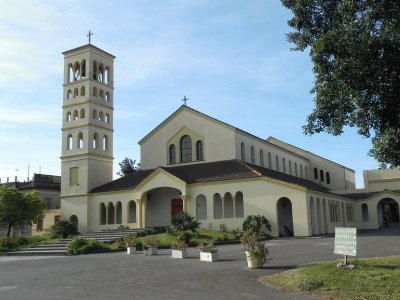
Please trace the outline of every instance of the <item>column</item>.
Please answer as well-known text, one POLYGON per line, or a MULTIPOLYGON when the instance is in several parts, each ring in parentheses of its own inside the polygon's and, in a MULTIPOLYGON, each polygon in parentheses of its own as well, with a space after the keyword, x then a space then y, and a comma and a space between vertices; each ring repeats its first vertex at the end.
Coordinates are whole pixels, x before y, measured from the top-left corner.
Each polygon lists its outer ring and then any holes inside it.
POLYGON ((187 208, 188 203, 187 203, 189 199, 189 196, 185 195, 181 195, 181 197, 183 204, 183 212, 188 212, 188 208, 187 210, 188 206, 187 208))
POLYGON ((137 219, 136 221, 138 228, 143 228, 142 226, 143 222, 142 217, 142 199, 137 199, 136 201, 135 199, 136 205, 136 214, 137 219))

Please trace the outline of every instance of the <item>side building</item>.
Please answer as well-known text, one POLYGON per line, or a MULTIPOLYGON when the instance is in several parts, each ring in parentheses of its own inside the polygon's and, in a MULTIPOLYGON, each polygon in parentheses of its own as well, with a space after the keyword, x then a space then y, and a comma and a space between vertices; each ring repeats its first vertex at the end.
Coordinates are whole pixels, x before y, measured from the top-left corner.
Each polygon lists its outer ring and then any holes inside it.
MULTIPOLYGON (((15 188, 24 193, 28 193, 36 190, 38 193, 40 198, 47 205, 47 210, 44 218, 37 221, 37 223, 30 226, 23 226, 12 229, 12 236, 26 236, 40 234, 45 231, 52 225, 56 223, 60 220, 61 211, 60 210, 60 198, 61 176, 38 174, 35 173, 30 181, 19 182, 16 177, 14 182, 6 182, 2 184, 8 184, 11 188, 15 188)), ((5 236, 7 232, 5 228, 1 228, 0 231, 0 236, 5 236)))

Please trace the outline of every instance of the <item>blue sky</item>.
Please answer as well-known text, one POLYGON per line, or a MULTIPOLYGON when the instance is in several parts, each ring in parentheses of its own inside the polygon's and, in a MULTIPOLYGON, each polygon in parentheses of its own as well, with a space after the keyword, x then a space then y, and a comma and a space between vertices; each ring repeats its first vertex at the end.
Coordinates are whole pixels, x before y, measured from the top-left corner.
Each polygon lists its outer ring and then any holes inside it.
POLYGON ((30 172, 60 175, 63 65, 62 52, 86 44, 89 28, 93 33, 92 44, 116 56, 114 71, 114 173, 118 172, 118 163, 125 157, 140 160, 140 150, 137 142, 181 105, 184 94, 189 98, 188 106, 263 138, 272 136, 354 169, 357 173, 357 187, 362 186, 362 170, 378 168, 378 163, 366 155, 372 142, 357 135, 355 129, 347 127, 343 136, 335 137, 320 133, 310 137, 302 134, 302 126, 313 107, 313 96, 310 92, 314 78, 308 52, 292 52, 284 34, 290 31, 286 21, 292 16, 277 0, 225 1, 187 0, 165 1, 82 1, 77 0, 45 1, 0 0, 0 137, 0 178, 4 181, 17 175, 20 180, 27 179, 30 164, 30 172))

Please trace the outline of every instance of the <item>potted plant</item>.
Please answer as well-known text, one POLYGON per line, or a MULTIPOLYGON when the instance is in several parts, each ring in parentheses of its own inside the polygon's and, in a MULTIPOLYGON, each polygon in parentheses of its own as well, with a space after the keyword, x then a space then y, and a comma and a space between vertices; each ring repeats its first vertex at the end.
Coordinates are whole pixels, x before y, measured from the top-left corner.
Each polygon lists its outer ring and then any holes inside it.
POLYGON ((187 250, 188 245, 184 242, 186 241, 180 240, 179 238, 177 239, 171 243, 171 257, 174 258, 178 258, 182 259, 187 258, 188 255, 187 250))
POLYGON ((144 255, 157 255, 157 249, 159 244, 159 240, 158 240, 154 237, 146 237, 143 242, 143 251, 144 255))
POLYGON ((211 240, 206 243, 203 242, 199 244, 197 248, 200 252, 200 260, 203 261, 211 262, 218 261, 219 259, 218 249, 216 249, 213 241, 211 240))
POLYGON ((248 266, 250 269, 256 268, 260 268, 266 263, 270 261, 269 257, 269 251, 265 244, 259 241, 259 236, 256 232, 247 231, 242 235, 241 242, 242 248, 245 252, 247 260, 248 266))
POLYGON ((138 239, 136 235, 131 235, 123 238, 123 240, 127 249, 127 254, 135 254, 137 250, 137 247, 140 246, 141 243, 138 239))

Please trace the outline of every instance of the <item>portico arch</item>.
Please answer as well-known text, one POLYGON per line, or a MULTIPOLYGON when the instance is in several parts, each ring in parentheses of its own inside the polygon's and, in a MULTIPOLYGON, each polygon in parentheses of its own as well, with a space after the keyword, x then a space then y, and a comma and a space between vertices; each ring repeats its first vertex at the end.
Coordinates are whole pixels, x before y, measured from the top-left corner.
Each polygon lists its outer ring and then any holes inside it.
POLYGON ((380 228, 388 226, 391 223, 398 223, 400 222, 399 217, 399 205, 394 199, 390 198, 384 198, 379 201, 377 205, 378 223, 378 224, 380 228))
POLYGON ((283 197, 278 200, 276 205, 277 211, 278 224, 279 232, 279 236, 293 236, 294 234, 293 222, 292 205, 291 201, 287 198, 283 197))
POLYGON ((145 227, 170 226, 172 217, 176 214, 184 210, 184 200, 182 194, 180 190, 172 187, 159 187, 146 192, 141 199, 144 199, 145 207, 145 227))

